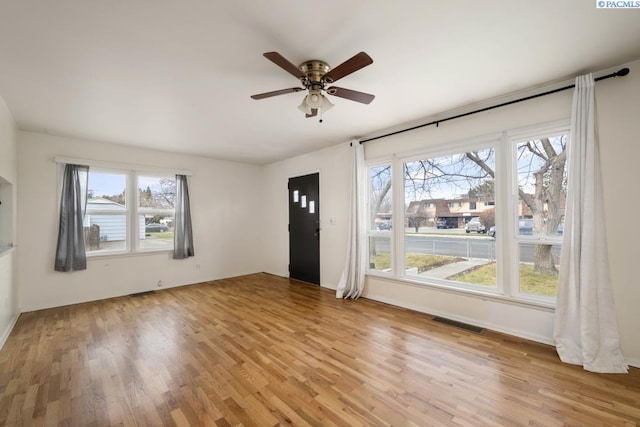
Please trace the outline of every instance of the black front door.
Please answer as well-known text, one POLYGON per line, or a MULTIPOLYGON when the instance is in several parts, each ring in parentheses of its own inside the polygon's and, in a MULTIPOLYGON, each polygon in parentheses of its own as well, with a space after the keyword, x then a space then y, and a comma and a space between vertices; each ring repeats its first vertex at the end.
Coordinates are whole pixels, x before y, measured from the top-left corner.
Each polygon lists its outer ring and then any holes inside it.
POLYGON ((289 267, 290 277, 296 279, 320 285, 320 232, 319 209, 319 174, 316 173, 289 179, 289 223, 290 263, 289 267))

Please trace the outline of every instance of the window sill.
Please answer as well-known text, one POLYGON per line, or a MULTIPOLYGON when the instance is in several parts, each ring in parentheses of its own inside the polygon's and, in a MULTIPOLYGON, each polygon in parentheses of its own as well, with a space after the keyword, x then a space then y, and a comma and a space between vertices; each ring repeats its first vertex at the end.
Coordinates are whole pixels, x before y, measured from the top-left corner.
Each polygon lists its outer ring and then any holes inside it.
POLYGON ((148 250, 132 252, 107 252, 99 254, 95 254, 91 255, 87 254, 87 261, 109 259, 128 258, 142 256, 165 254, 171 255, 173 252, 173 250, 164 250, 148 250))
POLYGON ((449 285, 440 284, 418 280, 414 280, 404 277, 400 278, 385 274, 377 274, 374 272, 367 272, 366 276, 377 279, 398 284, 408 285, 417 287, 428 288, 434 290, 462 295, 483 300, 487 300, 541 310, 551 312, 555 312, 555 304, 549 302, 517 297, 510 297, 496 293, 490 292, 484 292, 480 290, 465 288, 461 288, 449 285))

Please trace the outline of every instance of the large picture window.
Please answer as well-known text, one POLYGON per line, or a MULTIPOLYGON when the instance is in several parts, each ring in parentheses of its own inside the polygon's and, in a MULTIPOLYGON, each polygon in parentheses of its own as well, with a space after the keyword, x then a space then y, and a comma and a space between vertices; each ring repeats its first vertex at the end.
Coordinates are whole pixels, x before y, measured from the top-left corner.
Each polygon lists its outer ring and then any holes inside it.
POLYGON ((424 157, 403 163, 404 177, 404 274, 409 277, 440 281, 454 282, 463 286, 467 285, 494 288, 496 284, 496 271, 495 242, 487 233, 488 229, 495 225, 495 209, 490 205, 478 210, 478 203, 495 200, 495 150, 491 147, 482 147, 435 157, 424 157))
POLYGON ((551 306, 555 301, 561 252, 565 203, 567 194, 567 171, 568 123, 554 123, 548 125, 516 131, 506 131, 492 138, 431 147, 421 154, 414 152, 406 158, 396 153, 392 162, 371 164, 369 168, 370 187, 369 236, 369 274, 390 276, 396 279, 484 294, 551 306), (403 193, 391 198, 391 187, 403 193), (396 212, 396 218, 391 222, 392 212, 396 212), (391 174, 392 166, 398 173, 391 174))
POLYGON ((89 168, 87 208, 84 220, 85 244, 88 256, 146 251, 173 250, 173 229, 175 186, 175 177, 168 175, 154 175, 140 174, 134 171, 123 171, 89 168))

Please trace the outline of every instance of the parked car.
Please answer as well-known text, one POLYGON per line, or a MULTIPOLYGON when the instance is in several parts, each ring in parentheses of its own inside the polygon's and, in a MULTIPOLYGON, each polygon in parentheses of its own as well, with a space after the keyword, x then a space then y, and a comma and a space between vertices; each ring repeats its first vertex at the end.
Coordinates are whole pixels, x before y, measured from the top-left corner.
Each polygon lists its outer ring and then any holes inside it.
POLYGON ((486 229, 484 225, 480 222, 479 218, 475 217, 474 216, 465 226, 465 231, 466 233, 470 233, 473 231, 479 233, 486 233, 486 229))
MULTIPOLYGON (((518 221, 519 229, 519 235, 533 235, 533 219, 521 219, 518 221)), ((491 226, 487 234, 491 237, 495 238, 496 234, 496 230, 495 226, 491 226)), ((558 236, 562 236, 564 231, 564 225, 560 224, 557 228, 556 233, 558 236)))
POLYGON ((533 220, 531 219, 521 219, 518 221, 519 231, 519 235, 532 235, 533 233, 533 220))
POLYGON ((150 223, 152 224, 147 224, 145 227, 145 232, 149 233, 154 232, 166 232, 168 231, 168 227, 166 225, 157 223, 150 223))
POLYGON ((457 225, 452 221, 444 219, 441 219, 437 220, 436 225, 438 229, 446 229, 457 228, 457 225))
POLYGON ((376 224, 376 228, 379 230, 392 230, 392 220, 381 220, 376 224))

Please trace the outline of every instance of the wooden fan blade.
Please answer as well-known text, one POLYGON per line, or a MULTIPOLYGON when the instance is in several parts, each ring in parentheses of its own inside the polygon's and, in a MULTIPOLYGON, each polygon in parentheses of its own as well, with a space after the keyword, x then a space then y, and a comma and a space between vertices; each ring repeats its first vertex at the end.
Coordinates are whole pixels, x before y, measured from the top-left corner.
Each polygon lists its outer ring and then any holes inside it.
POLYGON ((306 75, 298 68, 277 52, 268 52, 263 54, 264 58, 265 57, 277 65, 297 78, 300 79, 306 78, 306 75))
POLYGON ((253 99, 258 100, 266 98, 285 94, 302 91, 306 89, 303 88, 296 87, 274 91, 259 94, 253 95, 250 97, 253 99))
POLYGON ((319 109, 311 109, 311 114, 305 114, 305 117, 308 118, 317 116, 318 110, 319 109))
POLYGON ((352 90, 339 87, 332 86, 326 90, 328 94, 343 98, 362 103, 367 104, 371 103, 375 97, 374 95, 352 90))
POLYGON ((332 83, 352 73, 373 63, 372 58, 364 52, 360 52, 328 72, 322 77, 322 80, 327 83, 332 83))

